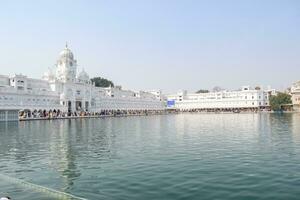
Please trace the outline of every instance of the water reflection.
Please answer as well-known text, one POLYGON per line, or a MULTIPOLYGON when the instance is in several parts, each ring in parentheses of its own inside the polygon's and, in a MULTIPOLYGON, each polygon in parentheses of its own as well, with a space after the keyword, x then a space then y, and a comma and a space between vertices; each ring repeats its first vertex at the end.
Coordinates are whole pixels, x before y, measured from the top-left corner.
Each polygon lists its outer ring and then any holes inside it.
POLYGON ((76 158, 78 155, 78 153, 72 140, 73 136, 71 135, 74 134, 72 130, 75 123, 70 120, 67 120, 57 124, 56 125, 57 121, 52 121, 49 123, 51 127, 57 127, 57 129, 53 128, 49 130, 50 138, 50 143, 49 141, 50 149, 50 160, 49 165, 59 173, 63 180, 62 189, 67 192, 74 183, 74 180, 81 175, 80 171, 77 169, 76 162, 76 158))
POLYGON ((295 144, 299 145, 300 143, 300 115, 299 113, 295 114, 297 113, 293 114, 291 114, 292 122, 291 128, 292 132, 293 139, 295 143, 295 144))
POLYGON ((293 185, 299 185, 300 175, 298 171, 300 155, 300 114, 293 114, 182 114, 176 115, 94 119, 39 121, 0 124, 0 166, 1 172, 41 185, 94 199, 197 199, 200 195, 205 199, 241 199, 249 194, 255 199, 266 193, 268 197, 284 197, 289 200, 300 193, 293 185), (289 193, 279 193, 283 189, 289 190, 289 193))

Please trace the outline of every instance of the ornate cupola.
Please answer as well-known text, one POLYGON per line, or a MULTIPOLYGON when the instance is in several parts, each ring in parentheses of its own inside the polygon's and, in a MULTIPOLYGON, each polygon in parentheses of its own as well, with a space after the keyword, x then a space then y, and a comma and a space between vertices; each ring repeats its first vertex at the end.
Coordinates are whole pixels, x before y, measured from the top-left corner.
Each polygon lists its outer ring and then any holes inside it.
POLYGON ((79 82, 84 83, 89 83, 90 81, 89 76, 85 71, 83 68, 82 71, 79 73, 77 78, 79 82))
POLYGON ((56 78, 61 81, 66 82, 75 82, 76 80, 77 62, 74 58, 74 56, 71 50, 69 49, 67 43, 65 47, 60 53, 59 58, 57 62, 56 73, 56 78))

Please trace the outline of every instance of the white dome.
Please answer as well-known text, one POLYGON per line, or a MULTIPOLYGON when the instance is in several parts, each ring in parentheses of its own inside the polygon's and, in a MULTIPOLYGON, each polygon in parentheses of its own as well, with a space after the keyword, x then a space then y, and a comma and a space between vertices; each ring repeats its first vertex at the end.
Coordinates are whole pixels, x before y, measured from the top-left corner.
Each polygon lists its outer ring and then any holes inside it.
POLYGON ((299 88, 300 88, 300 81, 295 82, 292 86, 292 89, 299 88))
POLYGON ((68 58, 73 59, 74 57, 72 51, 68 48, 67 44, 66 46, 60 53, 60 58, 68 58))
POLYGON ((78 75, 78 79, 82 81, 89 81, 89 76, 83 69, 78 75))
POLYGON ((300 86, 300 81, 297 81, 295 84, 299 86, 300 86))
POLYGON ((52 70, 49 68, 48 71, 43 74, 42 78, 45 80, 51 80, 55 78, 55 76, 52 70))

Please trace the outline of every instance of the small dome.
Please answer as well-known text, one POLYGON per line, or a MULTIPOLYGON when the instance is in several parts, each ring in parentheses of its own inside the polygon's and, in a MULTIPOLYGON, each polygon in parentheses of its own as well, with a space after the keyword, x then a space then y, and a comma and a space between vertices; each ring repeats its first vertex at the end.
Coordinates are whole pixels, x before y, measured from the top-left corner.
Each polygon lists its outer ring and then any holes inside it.
POLYGON ((294 83, 293 86, 294 87, 300 87, 300 81, 298 81, 294 83))
POLYGON ((78 75, 78 79, 81 81, 89 81, 89 76, 83 69, 78 75))
POLYGON ((64 49, 60 52, 60 58, 68 58, 73 59, 74 57, 72 51, 68 48, 67 44, 64 49))
POLYGON ((43 74, 42 79, 47 80, 51 80, 55 78, 55 76, 52 70, 49 68, 48 71, 47 71, 43 74))

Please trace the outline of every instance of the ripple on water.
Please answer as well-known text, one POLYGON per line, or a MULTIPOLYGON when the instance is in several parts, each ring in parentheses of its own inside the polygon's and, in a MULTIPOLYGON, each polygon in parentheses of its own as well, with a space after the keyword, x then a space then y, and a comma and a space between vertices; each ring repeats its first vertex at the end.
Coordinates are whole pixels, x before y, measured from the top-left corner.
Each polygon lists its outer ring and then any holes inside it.
MULTIPOLYGON (((45 121, 22 122, 12 125, 0 124, 0 172, 38 184, 92 199, 162 199, 166 200, 189 199, 299 199, 300 193, 299 187, 300 183, 300 114, 285 114, 281 115, 267 114, 184 114, 178 115, 117 118, 45 121)), ((0 181, 0 188, 16 198, 29 199, 46 199, 50 197, 20 188, 6 184, 0 181)))

